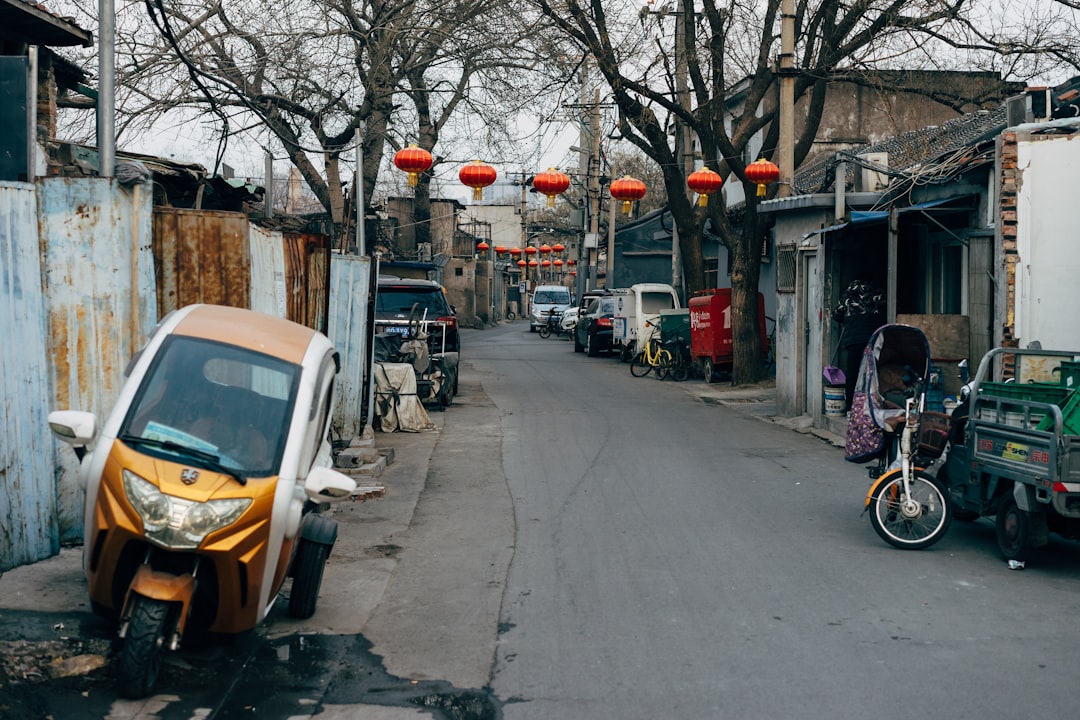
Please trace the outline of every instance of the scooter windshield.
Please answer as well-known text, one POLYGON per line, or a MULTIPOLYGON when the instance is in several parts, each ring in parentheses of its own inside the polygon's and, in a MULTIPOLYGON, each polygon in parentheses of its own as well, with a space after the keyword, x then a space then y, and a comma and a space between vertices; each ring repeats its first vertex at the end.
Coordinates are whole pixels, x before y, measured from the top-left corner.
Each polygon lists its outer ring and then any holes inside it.
POLYGON ((277 475, 286 439, 300 372, 299 366, 241 347, 185 336, 170 336, 163 344, 143 381, 121 428, 120 437, 131 442, 145 441, 139 449, 169 459, 205 465, 209 470, 225 470, 239 477, 277 475))

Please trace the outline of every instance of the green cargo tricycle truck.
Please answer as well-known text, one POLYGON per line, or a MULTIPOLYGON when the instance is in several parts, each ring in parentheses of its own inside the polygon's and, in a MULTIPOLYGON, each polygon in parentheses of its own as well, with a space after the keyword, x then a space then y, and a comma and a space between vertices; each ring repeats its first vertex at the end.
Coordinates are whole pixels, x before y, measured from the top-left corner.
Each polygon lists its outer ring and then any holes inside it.
POLYGON ((948 456, 937 477, 947 485, 956 519, 994 518, 998 548, 1006 560, 1024 562, 1030 558, 1032 551, 1047 544, 1049 531, 1070 539, 1080 538, 1080 394, 1075 390, 1080 379, 1080 351, 996 348, 984 355, 972 383, 968 403, 968 419, 962 431, 955 427, 948 456))

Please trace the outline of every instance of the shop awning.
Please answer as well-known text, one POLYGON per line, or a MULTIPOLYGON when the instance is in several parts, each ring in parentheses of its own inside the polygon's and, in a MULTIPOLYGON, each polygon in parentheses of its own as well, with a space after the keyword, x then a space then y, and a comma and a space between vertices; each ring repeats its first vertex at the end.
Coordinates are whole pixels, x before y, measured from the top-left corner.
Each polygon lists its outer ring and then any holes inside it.
MULTIPOLYGON (((811 235, 819 233, 823 234, 837 231, 852 227, 867 227, 876 223, 885 224, 888 220, 890 212, 886 210, 880 211, 852 211, 850 220, 846 222, 820 229, 809 234, 811 235)), ((970 195, 963 195, 929 201, 899 208, 897 212, 900 216, 936 208, 952 211, 968 211, 968 207, 955 207, 941 208, 945 205, 970 198, 970 195)))

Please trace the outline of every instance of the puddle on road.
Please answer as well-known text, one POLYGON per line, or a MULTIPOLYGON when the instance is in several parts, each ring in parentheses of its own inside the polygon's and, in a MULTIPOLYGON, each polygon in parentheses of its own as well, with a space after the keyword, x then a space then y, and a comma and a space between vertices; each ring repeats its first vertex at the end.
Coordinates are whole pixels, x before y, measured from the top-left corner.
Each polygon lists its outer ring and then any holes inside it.
POLYGON ((363 704, 420 708, 435 711, 437 717, 447 720, 498 720, 502 717, 500 703, 486 690, 458 689, 443 681, 415 681, 390 675, 385 670, 379 657, 371 653, 369 642, 361 636, 294 635, 263 644, 246 665, 241 677, 234 685, 227 708, 222 708, 216 717, 221 719, 247 717, 269 707, 282 717, 311 714, 318 705, 341 705, 363 704))
MULTIPOLYGON (((254 632, 187 643, 178 653, 167 653, 155 695, 168 699, 158 717, 167 718, 203 717, 208 710, 216 720, 258 717, 270 719, 317 716, 324 706, 375 705, 426 710, 439 720, 502 720, 501 703, 486 689, 460 689, 444 681, 413 680, 389 675, 364 636, 289 635, 270 640, 254 632)), ((5 631, 0 633, 0 648, 7 648, 7 663, 0 663, 0 718, 48 718, 64 720, 109 716, 118 701, 111 652, 113 630, 108 622, 89 614, 63 616, 44 613, 2 611, 5 631), (74 677, 57 677, 50 671, 61 657, 83 656, 92 652, 107 660, 74 677), (56 633, 71 629, 73 637, 62 644, 56 633)))

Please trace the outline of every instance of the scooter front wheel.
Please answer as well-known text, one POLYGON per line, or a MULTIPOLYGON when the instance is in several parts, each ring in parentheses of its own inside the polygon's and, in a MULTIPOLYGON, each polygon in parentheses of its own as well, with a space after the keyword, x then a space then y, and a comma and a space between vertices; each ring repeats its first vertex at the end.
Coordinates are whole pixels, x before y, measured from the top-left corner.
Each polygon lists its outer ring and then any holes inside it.
POLYGON ((947 495, 934 477, 921 470, 915 470, 910 481, 910 497, 904 497, 902 473, 898 472, 890 479, 885 480, 872 493, 869 506, 871 523, 878 535, 889 544, 901 549, 924 549, 934 544, 943 537, 952 520, 952 511, 947 495))
POLYGON ((545 325, 538 330, 539 336, 543 339, 550 337, 551 333, 551 328, 545 325))
POLYGON ((171 608, 170 604, 163 601, 135 595, 132 601, 132 607, 127 629, 120 653, 117 673, 120 694, 131 699, 140 699, 150 694, 157 680, 165 651, 165 634, 171 608))

